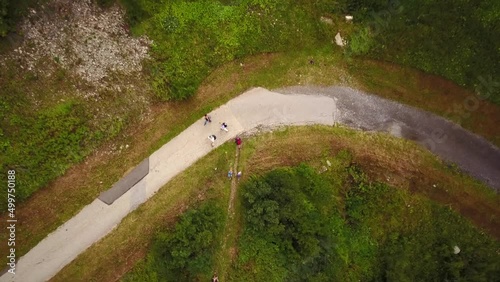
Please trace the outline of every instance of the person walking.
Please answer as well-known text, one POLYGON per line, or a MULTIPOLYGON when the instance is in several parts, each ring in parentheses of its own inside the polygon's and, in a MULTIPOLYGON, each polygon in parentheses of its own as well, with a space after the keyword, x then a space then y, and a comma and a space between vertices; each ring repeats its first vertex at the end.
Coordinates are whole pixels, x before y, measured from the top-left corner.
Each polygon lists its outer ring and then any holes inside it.
POLYGON ((228 178, 231 179, 232 179, 233 173, 232 169, 231 168, 228 172, 228 178))
POLYGON ((215 145, 215 141, 217 137, 215 135, 212 135, 208 136, 208 138, 211 142, 211 146, 214 147, 215 145))
POLYGON ((224 121, 222 124, 221 122, 221 128, 220 126, 221 130, 228 132, 227 125, 224 121))
POLYGON ((235 139, 235 142, 239 150, 240 149, 241 149, 242 140, 241 139, 238 135, 235 139))
POLYGON ((208 124, 206 123, 211 123, 211 117, 207 114, 205 114, 204 117, 205 120, 204 125, 208 124))

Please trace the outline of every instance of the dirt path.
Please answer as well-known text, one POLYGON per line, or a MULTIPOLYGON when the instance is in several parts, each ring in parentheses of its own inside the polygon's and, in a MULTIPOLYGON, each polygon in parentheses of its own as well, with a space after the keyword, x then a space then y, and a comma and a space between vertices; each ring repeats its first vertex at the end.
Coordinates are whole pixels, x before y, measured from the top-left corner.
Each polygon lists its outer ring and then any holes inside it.
POLYGON ((230 198, 228 206, 228 214, 230 217, 234 216, 234 203, 239 179, 237 178, 238 168, 239 159, 240 151, 239 149, 236 149, 234 166, 233 167, 233 176, 231 180, 231 189, 230 198))
MULTIPOLYGON (((500 150, 480 137, 470 133, 448 121, 429 113, 370 95, 348 88, 335 87, 325 88, 303 87, 295 87, 279 90, 280 92, 297 95, 286 95, 260 88, 255 88, 242 94, 212 112, 213 123, 204 127, 202 119, 189 127, 149 157, 149 173, 110 206, 97 199, 43 240, 16 263, 16 275, 7 273, 0 277, 0 281, 45 281, 49 279, 89 247, 114 229, 125 216, 151 197, 172 178, 184 170, 213 149, 207 137, 212 134, 219 132, 218 122, 226 122, 231 129, 228 134, 218 135, 216 146, 231 139, 244 132, 252 131, 261 126, 324 124, 329 125, 340 124, 361 129, 388 132, 396 136, 410 139, 426 146, 433 152, 442 158, 455 163, 459 167, 495 189, 500 189, 500 150)), ((231 192, 229 209, 233 209, 237 186, 231 192)))
POLYGON ((236 149, 235 156, 234 165, 232 166, 233 176, 231 179, 231 187, 229 200, 228 205, 227 213, 227 217, 224 229, 224 237, 222 247, 219 253, 218 258, 220 261, 219 265, 223 268, 215 270, 219 273, 219 277, 222 281, 226 280, 227 275, 228 271, 236 256, 236 249, 237 223, 235 209, 235 202, 236 198, 239 179, 236 176, 239 168, 238 166, 240 153, 240 149, 236 149))

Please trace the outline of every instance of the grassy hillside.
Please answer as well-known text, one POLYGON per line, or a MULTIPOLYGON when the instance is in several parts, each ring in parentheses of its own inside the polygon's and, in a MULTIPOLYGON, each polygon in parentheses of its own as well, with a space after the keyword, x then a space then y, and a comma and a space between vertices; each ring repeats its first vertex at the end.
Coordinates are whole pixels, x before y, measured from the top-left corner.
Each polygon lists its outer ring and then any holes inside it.
MULTIPOLYGON (((499 144, 498 132, 490 124, 497 124, 497 110, 487 103, 473 99, 473 95, 455 87, 446 87, 439 93, 421 81, 406 81, 407 69, 395 70, 391 76, 385 76, 386 66, 342 57, 340 49, 333 49, 331 41, 338 30, 355 31, 370 20, 370 11, 385 11, 387 3, 369 5, 360 0, 348 5, 343 1, 266 1, 262 0, 220 1, 132 1, 124 0, 120 2, 126 10, 132 33, 136 35, 147 35, 152 40, 149 60, 137 61, 135 51, 150 41, 125 36, 116 38, 117 30, 129 28, 116 13, 115 1, 96 1, 106 9, 101 10, 85 2, 81 5, 93 12, 97 20, 81 19, 76 15, 68 16, 69 8, 59 3, 25 0, 18 3, 7 1, 13 21, 27 26, 16 28, 18 35, 1 41, 0 98, 0 166, 3 170, 16 169, 19 176, 17 199, 24 200, 100 148, 100 155, 120 153, 128 144, 105 144, 119 135, 128 126, 147 119, 154 105, 163 105, 159 101, 192 98, 203 81, 209 79, 209 74, 223 64, 230 62, 236 72, 243 68, 242 59, 258 53, 280 52, 284 59, 277 66, 270 66, 272 75, 265 74, 253 80, 253 84, 238 82, 247 86, 280 86, 298 83, 344 84, 359 87, 445 116, 499 144), (117 58, 102 50, 108 50, 109 37, 121 42, 118 46, 130 46, 128 50, 116 50, 117 58), (131 74, 119 68, 119 64, 129 65, 129 54, 134 59, 130 65, 145 65, 145 70, 131 74), (362 23, 350 26, 343 23, 342 14, 351 10, 362 23), (86 81, 82 75, 100 73, 103 69, 109 71, 97 81, 86 81), (23 41, 19 35, 27 36, 45 34, 45 37, 23 41), (85 61, 90 57, 111 58, 107 61, 85 61), (331 17, 332 25, 320 20, 321 16, 331 17), (36 14, 27 11, 29 4, 38 10, 36 14), (92 34, 78 34, 81 27, 92 34), (22 22, 21 15, 29 16, 29 21, 22 22), (94 46, 94 50, 85 50, 84 46, 94 46), (101 15, 104 15, 110 15, 114 22, 101 15), (69 36, 65 42, 61 34, 69 36), (32 57, 37 57, 36 62, 30 62, 32 57)), ((371 36, 359 38, 371 42, 368 54, 371 58, 387 59, 443 75, 442 66, 453 66, 449 72, 460 76, 466 70, 458 69, 467 65, 462 63, 466 56, 454 51, 456 41, 443 39, 448 54, 459 54, 458 64, 448 64, 447 59, 437 60, 440 56, 434 48, 422 50, 424 55, 407 56, 403 58, 421 58, 440 67, 425 68, 419 63, 407 63, 397 52, 411 52, 420 45, 417 40, 406 43, 405 48, 380 49, 371 36)), ((496 89, 495 82, 486 75, 497 60, 490 58, 487 51, 493 41, 483 40, 461 49, 484 50, 475 57, 485 68, 482 87, 490 94, 496 89)), ((495 24, 494 12, 488 15, 482 7, 477 14, 465 14, 465 18, 480 17, 485 21, 473 21, 470 28, 476 28, 482 22, 487 28, 495 24)), ((432 36, 441 36, 446 24, 442 19, 425 18, 436 32, 432 36)), ((420 37, 400 35, 399 23, 382 35, 395 39, 420 37)), ((444 75, 460 83, 468 83, 465 79, 444 75)), ((419 28, 407 30, 408 34, 420 34, 419 28)), ((452 19, 462 11, 451 10, 452 19)), ((489 40, 491 34, 476 33, 489 40)), ((176 103, 172 102, 167 107, 176 107, 176 103)), ((423 11, 420 17, 428 16, 423 11)), ((429 37, 430 43, 436 38, 429 37)))
MULTIPOLYGON (((381 277, 384 269, 392 270, 387 275, 395 279, 412 278, 413 259, 428 255, 419 265, 424 268, 444 267, 434 272, 421 273, 423 279, 440 275, 474 277, 499 272, 491 265, 497 262, 498 239, 498 196, 490 190, 447 166, 422 149, 409 142, 379 134, 368 134, 341 128, 321 127, 299 127, 247 138, 238 160, 233 157, 235 152, 234 144, 224 144, 168 183, 152 199, 125 218, 117 229, 77 258, 55 277, 53 281, 67 281, 78 277, 83 280, 115 281, 131 269, 124 279, 128 281, 153 281, 170 278, 173 269, 184 277, 206 280, 216 271, 223 281, 247 279, 252 280, 263 275, 285 277, 298 269, 287 268, 283 263, 317 263, 317 252, 339 251, 329 257, 339 278, 381 277), (220 236, 218 228, 207 228, 202 224, 186 228, 187 222, 197 222, 193 215, 203 216, 204 202, 218 208, 226 227, 220 236), (227 169, 237 163, 244 176, 238 185, 234 214, 228 214, 230 183, 226 175, 227 169), (304 235, 304 253, 289 249, 290 257, 280 252, 282 245, 256 252, 269 244, 289 244, 284 240, 266 242, 277 236, 291 239, 304 235), (204 230, 207 240, 197 240, 195 245, 186 248, 187 252, 178 252, 179 241, 175 238, 196 238, 197 230, 204 230), (191 268, 186 257, 196 260, 205 257, 203 268, 191 268), (324 250, 325 245, 314 245, 331 237, 335 236, 334 248, 324 250), (455 245, 461 249, 461 255, 452 255, 455 245), (407 163, 398 162, 399 158, 412 159, 407 163), (195 211, 181 216, 190 207, 195 211), (294 169, 302 163, 307 163, 306 167, 294 169), (442 264, 433 264, 432 259, 438 260, 442 264), (272 175, 266 176, 268 172, 277 169, 272 175), (469 266, 471 271, 461 271, 469 266), (262 231, 277 232, 273 235, 262 231), (218 236, 214 243, 211 236, 218 236)), ((310 271, 323 269, 319 266, 310 271)))
POLYGON ((199 84, 214 67, 233 59, 257 53, 295 50, 314 46, 330 44, 336 31, 348 36, 349 46, 347 53, 393 62, 442 76, 477 92, 480 98, 500 104, 500 84, 498 80, 500 55, 500 3, 494 0, 460 1, 371 0, 339 1, 324 0, 314 1, 267 1, 263 0, 181 1, 166 2, 122 0, 136 32, 148 34, 155 39, 156 62, 153 68, 154 86, 157 94, 162 98, 186 98, 192 95, 199 84), (348 14, 354 15, 354 27, 342 23, 342 18, 348 14), (333 18, 332 30, 318 20, 322 16, 333 18))
POLYGON ((155 61, 152 66, 153 85, 155 92, 160 99, 186 99, 193 95, 200 84, 213 69, 224 63, 253 54, 303 49, 328 43, 332 35, 319 20, 321 13, 317 6, 309 1, 291 1, 287 0, 277 1, 253 0, 231 1, 209 1, 205 0, 189 1, 132 1, 124 0, 123 3, 127 10, 129 20, 133 26, 135 33, 149 35, 155 42, 153 50, 155 61))
POLYGON ((402 281, 447 281, 451 280, 490 281, 499 275, 498 263, 500 259, 497 252, 500 244, 482 233, 450 209, 379 182, 371 182, 357 166, 350 164, 339 174, 319 174, 308 166, 274 170, 261 177, 256 177, 242 184, 244 226, 238 245, 238 258, 229 273, 227 281, 371 281, 375 280, 402 281))
MULTIPOLYGON (((500 273, 498 268, 500 244, 474 227, 466 220, 448 208, 383 183, 373 182, 355 165, 345 163, 350 158, 344 150, 333 162, 339 166, 332 169, 335 173, 318 174, 313 168, 305 165, 292 168, 279 168, 260 176, 250 177, 241 187, 243 227, 237 242, 237 253, 224 281, 353 281, 378 280, 401 281, 445 281, 454 280, 477 281, 493 281, 500 273)), ((181 216, 174 229, 157 235, 145 262, 125 277, 124 281, 206 281, 216 269, 217 261, 223 259, 215 255, 215 247, 223 241, 220 231, 224 211, 216 211, 210 202, 197 209, 191 210, 181 216)))
MULTIPOLYGON (((275 87, 302 84, 351 86, 430 111, 439 115, 446 115, 450 108, 463 110, 448 117, 469 130, 483 136, 498 146, 500 142, 498 127, 500 120, 499 108, 484 101, 479 102, 477 108, 468 108, 466 104, 474 94, 446 80, 408 68, 358 58, 353 60, 344 57, 341 49, 330 42, 337 30, 346 26, 341 17, 342 10, 332 8, 330 1, 301 1, 293 8, 274 7, 272 15, 293 10, 293 27, 303 27, 294 31, 285 26, 273 30, 271 14, 261 12, 272 5, 271 1, 214 1, 206 7, 230 11, 229 15, 238 15, 243 4, 254 5, 246 11, 256 23, 252 23, 264 37, 238 38, 247 44, 250 39, 262 47, 247 52, 266 52, 270 38, 283 36, 274 47, 284 52, 262 54, 241 58, 238 47, 215 49, 226 39, 219 30, 230 31, 225 23, 216 22, 206 34, 223 37, 205 37, 203 42, 210 42, 210 49, 197 44, 202 35, 184 37, 176 35, 177 44, 169 43, 173 50, 163 50, 168 42, 159 41, 152 54, 153 61, 145 63, 147 71, 128 75, 113 71, 101 82, 107 85, 107 89, 98 89, 75 74, 75 68, 82 64, 75 55, 73 65, 66 68, 61 57, 46 56, 37 63, 34 69, 21 68, 25 60, 31 57, 25 53, 34 47, 27 44, 22 54, 12 51, 19 46, 19 36, 13 36, 0 42, 0 61, 9 57, 10 62, 0 69, 0 165, 3 170, 16 169, 18 177, 16 213, 23 226, 16 239, 19 243, 18 255, 23 255, 38 242, 106 190, 128 170, 207 112, 254 86, 275 87), (182 102, 171 101, 159 103, 157 95, 170 92, 152 93, 152 77, 160 78, 171 56, 184 56, 193 50, 202 59, 186 62, 188 67, 202 70, 197 80, 208 74, 195 95, 182 102), (234 59, 219 68, 214 65, 207 66, 207 55, 219 64, 232 57, 216 57, 221 54, 235 54, 234 59), (319 20, 320 15, 331 16, 335 24, 327 26, 319 20), (306 32, 317 28, 312 34, 306 32), (175 46, 184 46, 182 50, 175 46)), ((174 34, 165 35, 154 22, 156 11, 164 11, 156 19, 169 14, 163 8, 174 7, 180 13, 200 6, 197 1, 169 1, 168 3, 145 1, 122 1, 128 9, 132 31, 137 34, 158 34, 168 39, 174 34)), ((65 26, 63 30, 71 35, 76 25, 68 25, 64 21, 68 11, 64 7, 45 5, 30 22, 37 23, 43 11, 57 19, 42 27, 51 27, 55 22, 65 26)), ((99 43, 99 24, 87 18, 77 24, 97 35, 89 38, 99 43)), ((114 10, 113 1, 102 0, 104 15, 114 10)), ((128 38, 122 46, 135 46, 138 38, 128 38)), ((129 28, 123 21, 111 22, 111 26, 129 28)), ((94 45, 98 51, 106 49, 82 40, 81 46, 94 45)), ((195 29, 189 34, 203 31, 202 27, 194 25, 195 29)), ((79 42, 74 33, 71 42, 79 42)), ((5 251, 8 245, 1 245, 0 250, 5 251)), ((61 48, 62 54, 72 49, 61 48)), ((6 213, 2 213, 0 219, 5 220, 6 213)), ((86 3, 84 0, 67 3, 86 3)), ((127 60, 111 60, 121 63, 127 60)), ((470 197, 461 193, 458 197, 470 197)), ((2 238, 9 234, 1 233, 2 238)), ((23 5, 29 2, 19 1, 23 5)), ((129 50, 125 54, 135 53, 129 50)))
POLYGON ((339 9, 354 15, 357 31, 351 38, 351 50, 356 54, 418 68, 426 72, 443 76, 461 85, 475 90, 481 99, 488 99, 496 104, 500 104, 500 70, 499 66, 500 54, 500 2, 493 0, 478 0, 474 1, 464 0, 425 1, 405 0, 358 0, 336 2, 339 9))
MULTIPOLYGON (((69 2, 53 1, 37 6, 27 0, 16 4, 12 3, 13 15, 24 14, 25 18, 18 21, 17 34, 10 34, 8 38, 1 38, 0 59, 0 168, 4 171, 15 169, 18 176, 16 198, 18 203, 25 200, 33 193, 67 171, 73 165, 80 162, 105 142, 115 137, 129 124, 147 118, 150 110, 151 92, 145 75, 141 70, 141 61, 147 57, 147 40, 130 37, 123 26, 124 20, 117 7, 102 10, 90 2, 69 2), (85 10, 88 19, 74 11, 85 10), (35 10, 29 10, 22 5, 34 5, 35 10)), ((0 198, 0 212, 5 209, 5 193, 0 198)), ((115 153, 117 148, 109 148, 106 153, 115 153)))
MULTIPOLYGON (((149 118, 137 123, 131 123, 125 129, 124 133, 100 146, 97 152, 69 170, 62 176, 24 203, 17 205, 16 213, 18 218, 23 221, 22 231, 15 237, 20 246, 17 252, 21 255, 26 253, 48 234, 74 215, 117 181, 131 168, 212 109, 256 85, 272 88, 293 85, 313 84, 317 85, 346 84, 415 106, 420 107, 437 114, 442 114, 450 105, 461 104, 471 93, 442 79, 413 70, 375 62, 354 61, 348 64, 342 60, 341 52, 333 52, 329 49, 307 50, 299 52, 275 54, 265 54, 231 62, 216 70, 205 81, 195 97, 181 103, 170 102, 155 106, 149 118), (315 64, 308 63, 311 58, 315 60, 315 64)), ((479 110, 471 112, 466 116, 453 117, 454 120, 470 130, 484 136, 495 144, 500 144, 500 136, 496 126, 500 121, 499 109, 483 101, 479 110)), ((470 199, 472 192, 463 192, 463 188, 449 190, 458 192, 453 196, 453 200, 470 199)), ((479 222, 485 218, 478 213, 471 213, 479 222)), ((5 251, 8 245, 0 245, 0 251, 5 251)), ((0 215, 0 220, 6 220, 5 213, 0 215)), ((270 152, 282 152, 277 148, 273 148, 270 152)), ((416 179, 409 174, 406 179, 416 179)), ((325 137, 315 135, 313 139, 325 137)), ((421 172, 416 171, 417 175, 424 176, 421 172)), ((471 201, 467 206, 475 206, 471 201)), ((440 200, 439 194, 433 197, 440 200)), ((6 232, 0 236, 8 236, 6 232)))

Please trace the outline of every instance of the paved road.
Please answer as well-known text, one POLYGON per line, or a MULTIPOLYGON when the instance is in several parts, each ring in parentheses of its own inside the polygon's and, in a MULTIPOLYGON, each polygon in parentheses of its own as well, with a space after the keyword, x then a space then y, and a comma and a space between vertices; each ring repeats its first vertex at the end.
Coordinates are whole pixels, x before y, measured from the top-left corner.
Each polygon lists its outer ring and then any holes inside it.
POLYGON ((259 126, 322 124, 331 125, 338 123, 367 130, 387 131, 394 135, 411 139, 426 145, 434 152, 444 158, 457 162, 458 165, 496 189, 500 189, 500 150, 477 136, 473 135, 434 115, 347 88, 333 87, 329 88, 293 87, 277 91, 294 95, 286 95, 259 88, 253 89, 240 95, 211 113, 213 123, 204 126, 202 119, 188 128, 149 157, 149 173, 110 206, 97 199, 43 240, 18 261, 15 276, 7 273, 0 277, 0 281, 18 281, 27 282, 48 280, 90 246, 115 228, 125 216, 153 195, 171 179, 213 149, 207 137, 212 134, 217 134, 216 146, 233 138, 238 134, 250 131, 259 126), (218 122, 226 122, 231 130, 227 133, 220 131, 218 122))
POLYGON ((483 138, 467 131, 461 127, 445 119, 430 113, 392 101, 368 94, 346 87, 291 87, 275 91, 288 94, 297 94, 322 95, 334 99, 337 113, 336 120, 341 124, 360 129, 372 131, 382 131, 387 132, 395 136, 412 140, 424 146, 444 160, 456 164, 464 171, 488 185, 498 192, 500 188, 500 150, 483 138))

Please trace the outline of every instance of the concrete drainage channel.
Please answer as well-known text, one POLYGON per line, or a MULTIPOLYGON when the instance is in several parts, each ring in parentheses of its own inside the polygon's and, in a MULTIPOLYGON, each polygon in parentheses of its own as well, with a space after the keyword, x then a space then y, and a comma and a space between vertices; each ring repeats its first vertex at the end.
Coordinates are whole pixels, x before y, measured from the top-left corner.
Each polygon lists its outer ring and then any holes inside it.
POLYGON ((124 177, 115 183, 110 189, 106 191, 101 193, 98 199, 107 204, 110 205, 146 176, 149 172, 149 157, 144 160, 129 173, 124 177))

